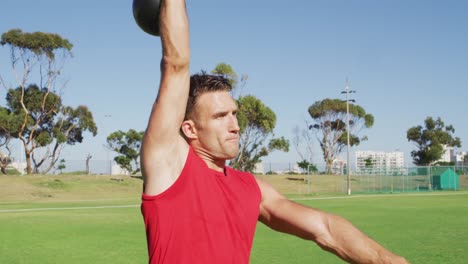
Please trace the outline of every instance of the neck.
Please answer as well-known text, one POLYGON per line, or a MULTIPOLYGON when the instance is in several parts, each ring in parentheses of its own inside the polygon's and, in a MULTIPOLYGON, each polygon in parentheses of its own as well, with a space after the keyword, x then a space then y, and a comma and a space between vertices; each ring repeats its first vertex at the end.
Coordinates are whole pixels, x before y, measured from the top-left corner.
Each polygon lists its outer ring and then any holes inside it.
POLYGON ((215 157, 211 154, 204 150, 196 147, 194 146, 193 148, 196 155, 200 157, 206 164, 210 169, 224 173, 225 163, 226 165, 226 160, 224 159, 220 159, 215 157))
POLYGON ((225 161, 225 160, 212 161, 202 158, 210 169, 216 170, 216 171, 224 173, 225 161))

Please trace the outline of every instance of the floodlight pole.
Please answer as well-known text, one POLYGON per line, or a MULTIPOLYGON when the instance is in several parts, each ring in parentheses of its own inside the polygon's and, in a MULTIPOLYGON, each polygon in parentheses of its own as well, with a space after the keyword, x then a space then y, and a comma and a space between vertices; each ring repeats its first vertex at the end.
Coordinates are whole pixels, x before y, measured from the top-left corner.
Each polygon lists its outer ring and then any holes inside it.
MULTIPOLYGON (((110 156, 109 152, 111 151, 105 147, 106 149, 106 158, 109 164, 108 163, 109 167, 109 175, 112 176, 112 161, 111 161, 109 156, 110 156)), ((108 119, 112 118, 112 115, 111 114, 107 114, 104 116, 107 120, 108 117, 108 119)))
POLYGON ((312 164, 308 164, 307 169, 307 176, 308 180, 307 178, 308 183, 307 186, 308 184, 307 194, 310 195, 311 193, 311 176, 312 176, 310 172, 310 168, 314 165, 312 164))
POLYGON ((349 93, 355 93, 355 91, 350 91, 349 88, 349 84, 348 80, 346 80, 346 84, 345 91, 341 92, 346 94, 346 100, 347 120, 347 168, 347 195, 351 195, 351 191, 350 172, 350 159, 349 155, 350 143, 350 126, 349 107, 349 101, 356 101, 352 99, 350 100, 349 97, 349 93))

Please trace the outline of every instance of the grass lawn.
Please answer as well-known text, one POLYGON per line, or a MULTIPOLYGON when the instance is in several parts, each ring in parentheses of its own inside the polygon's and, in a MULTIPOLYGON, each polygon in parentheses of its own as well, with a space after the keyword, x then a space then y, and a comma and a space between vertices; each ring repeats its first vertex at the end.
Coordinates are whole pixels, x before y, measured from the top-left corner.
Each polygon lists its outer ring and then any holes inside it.
MULTIPOLYGON (((117 181, 107 177, 31 177, 0 177, 0 236, 3 240, 0 244, 0 263, 147 263, 147 258, 145 234, 141 214, 138 206, 140 201, 141 181, 127 178, 123 181, 117 181), (18 211, 18 209, 35 209, 35 211, 28 210, 18 211)), ((297 201, 307 205, 344 216, 366 233, 393 251, 407 257, 411 263, 465 263, 468 258, 468 227, 468 192, 433 193, 420 195, 387 195, 329 198, 297 201)), ((339 259, 323 251, 314 244, 291 236, 274 232, 259 223, 257 229, 251 259, 252 264, 275 263, 342 263, 339 259)))

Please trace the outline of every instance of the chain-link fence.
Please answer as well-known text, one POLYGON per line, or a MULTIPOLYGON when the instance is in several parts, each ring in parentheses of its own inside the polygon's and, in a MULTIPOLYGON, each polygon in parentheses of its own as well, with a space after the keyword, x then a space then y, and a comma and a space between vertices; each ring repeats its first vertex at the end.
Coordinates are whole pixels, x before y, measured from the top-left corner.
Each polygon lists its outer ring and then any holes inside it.
MULTIPOLYGON (((350 182, 352 194, 365 193, 388 193, 442 191, 457 190, 468 190, 468 166, 434 166, 430 167, 412 167, 388 169, 367 169, 350 172, 350 182)), ((324 174, 325 167, 318 166, 318 170, 304 170, 299 168, 296 163, 269 163, 265 162, 256 168, 256 175, 269 182, 280 192, 286 194, 312 195, 317 194, 342 194, 347 192, 347 180, 346 169, 334 174, 324 174)), ((112 160, 65 160, 59 163, 48 173, 52 174, 95 175, 130 175, 112 160)), ((21 171, 20 167, 17 171, 21 171)))
MULTIPOLYGON (((426 167, 412 167, 388 169, 368 169, 357 171, 351 171, 350 180, 351 189, 353 194, 366 193, 390 193, 413 192, 448 191, 468 190, 468 167, 446 166, 430 166, 426 167)), ((271 163, 271 168, 278 168, 277 171, 270 170, 271 174, 260 175, 282 193, 289 194, 298 194, 303 195, 312 194, 329 194, 346 193, 347 189, 347 176, 345 173, 328 175, 323 173, 310 171, 306 172, 294 170, 289 170, 288 164, 275 164, 271 163)))
POLYGON ((369 169, 357 171, 353 177, 353 182, 355 186, 354 192, 376 193, 377 192, 385 193, 398 192, 411 192, 441 190, 445 191, 450 190, 458 190, 462 187, 465 188, 465 186, 460 184, 460 179, 464 185, 464 179, 465 175, 459 175, 460 170, 453 166, 429 166, 425 167, 413 167, 403 168, 387 171, 369 169))

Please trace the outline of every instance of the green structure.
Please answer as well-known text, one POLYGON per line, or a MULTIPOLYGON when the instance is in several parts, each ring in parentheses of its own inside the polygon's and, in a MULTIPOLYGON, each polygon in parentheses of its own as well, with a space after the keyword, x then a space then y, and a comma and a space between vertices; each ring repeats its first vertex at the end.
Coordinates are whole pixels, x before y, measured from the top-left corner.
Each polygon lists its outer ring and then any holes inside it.
POLYGON ((437 168, 439 167, 433 167, 432 170, 432 183, 433 189, 438 190, 458 190, 459 188, 459 175, 451 168, 443 167, 437 168))

